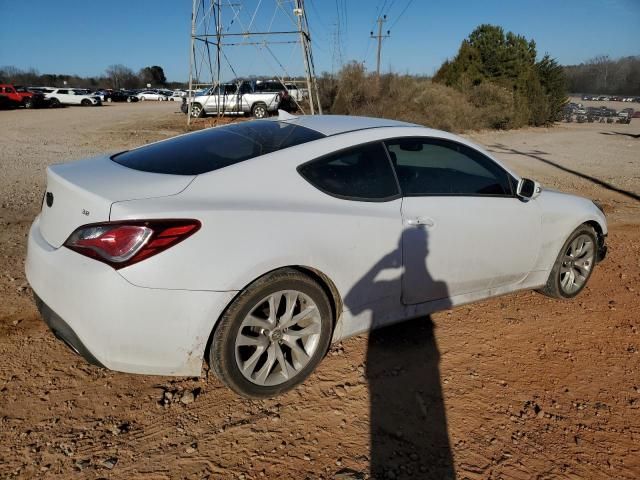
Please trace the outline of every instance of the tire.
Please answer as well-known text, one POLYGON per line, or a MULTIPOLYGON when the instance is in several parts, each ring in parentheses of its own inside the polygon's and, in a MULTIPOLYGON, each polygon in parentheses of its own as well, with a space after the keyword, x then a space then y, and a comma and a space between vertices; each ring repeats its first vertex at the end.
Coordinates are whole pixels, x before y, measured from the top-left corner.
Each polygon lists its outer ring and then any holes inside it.
POLYGON ((330 303, 326 293, 313 279, 293 269, 281 269, 268 274, 257 280, 239 294, 221 317, 214 333, 209 353, 209 363, 219 379, 235 392, 247 398, 255 399, 272 397, 296 387, 306 379, 320 362, 328 349, 332 333, 333 322, 330 303), (285 323, 288 309, 293 306, 291 320, 298 318, 298 323, 285 323), (244 373, 241 365, 246 366, 244 373))
POLYGON ((541 291, 545 295, 559 299, 570 299, 579 294, 586 285, 592 273, 596 262, 598 247, 596 231, 590 226, 583 224, 570 235, 560 251, 552 269, 546 285, 541 291))
POLYGON ((33 99, 29 98, 28 98, 23 102, 23 106, 27 109, 29 109, 34 108, 34 104, 33 99))
POLYGON ((258 119, 266 118, 268 116, 268 112, 266 104, 262 103, 258 103, 254 104, 251 110, 252 116, 258 119))
POLYGON ((60 106, 60 101, 56 98, 51 98, 50 103, 50 107, 55 108, 60 106))
POLYGON ((198 103, 194 103, 191 107, 191 117, 194 118, 201 118, 205 116, 204 110, 202 106, 198 103))
POLYGON ((128 103, 132 103, 132 101, 131 97, 127 97, 126 102, 128 103))
POLYGON ((89 106, 91 105, 91 101, 87 99, 83 99, 81 102, 81 105, 84 106, 89 106))
POLYGON ((139 97, 140 101, 145 101, 145 97, 144 96, 140 96, 142 97, 139 97))

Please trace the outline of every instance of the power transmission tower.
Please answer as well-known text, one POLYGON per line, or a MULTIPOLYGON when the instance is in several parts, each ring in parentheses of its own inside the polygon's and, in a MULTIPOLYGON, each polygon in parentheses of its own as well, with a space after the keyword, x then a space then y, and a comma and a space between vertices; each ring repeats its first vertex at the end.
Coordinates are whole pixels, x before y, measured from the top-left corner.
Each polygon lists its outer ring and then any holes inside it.
POLYGON ((383 24, 387 21, 387 16, 383 15, 382 17, 378 17, 376 21, 378 25, 378 31, 377 35, 374 35, 374 31, 370 32, 371 38, 376 38, 378 43, 377 50, 377 66, 376 70, 378 78, 380 75, 381 54, 382 44, 382 39, 390 37, 390 30, 387 30, 385 35, 382 34, 382 28, 383 24))
MULTIPOLYGON (((227 55, 228 50, 243 47, 247 49, 257 49, 259 60, 270 64, 271 72, 284 86, 285 82, 294 83, 293 78, 276 53, 278 48, 289 46, 293 48, 300 48, 304 67, 304 76, 308 94, 308 107, 311 114, 322 114, 311 46, 311 37, 303 0, 272 0, 268 1, 234 0, 193 0, 191 23, 190 66, 189 78, 188 123, 190 123, 194 89, 207 88, 218 86, 225 80, 224 75, 232 75, 235 80, 239 79, 238 70, 258 67, 255 63, 237 61, 234 65, 235 55, 227 55)), ((221 116, 224 112, 222 88, 218 88, 217 115, 221 116)), ((305 113, 304 107, 294 99, 299 108, 305 113)), ((263 74, 267 72, 250 72, 263 74)))

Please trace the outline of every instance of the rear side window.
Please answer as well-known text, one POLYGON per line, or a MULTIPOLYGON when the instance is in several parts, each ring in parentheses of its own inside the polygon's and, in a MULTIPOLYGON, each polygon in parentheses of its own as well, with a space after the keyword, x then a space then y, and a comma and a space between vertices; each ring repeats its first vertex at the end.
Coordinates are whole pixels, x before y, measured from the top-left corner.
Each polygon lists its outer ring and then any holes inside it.
POLYGON ((379 143, 374 143, 345 150, 302 165, 298 169, 299 173, 308 181, 317 188, 326 193, 341 198, 368 201, 380 201, 395 198, 399 193, 394 174, 383 146, 379 143))
POLYGON ((178 137, 111 156, 115 162, 132 169, 156 173, 184 175, 196 175, 212 171, 266 154, 325 137, 322 133, 304 127, 276 121, 252 121, 214 128, 178 137))

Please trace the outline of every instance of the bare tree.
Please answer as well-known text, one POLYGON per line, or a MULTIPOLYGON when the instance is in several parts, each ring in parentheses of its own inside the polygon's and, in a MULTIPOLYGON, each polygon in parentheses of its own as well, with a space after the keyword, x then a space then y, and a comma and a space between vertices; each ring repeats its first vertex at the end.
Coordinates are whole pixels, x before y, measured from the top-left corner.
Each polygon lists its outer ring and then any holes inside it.
POLYGON ((114 64, 116 65, 111 65, 105 70, 105 74, 109 81, 111 87, 115 89, 130 88, 137 86, 137 77, 131 69, 121 64, 114 64))

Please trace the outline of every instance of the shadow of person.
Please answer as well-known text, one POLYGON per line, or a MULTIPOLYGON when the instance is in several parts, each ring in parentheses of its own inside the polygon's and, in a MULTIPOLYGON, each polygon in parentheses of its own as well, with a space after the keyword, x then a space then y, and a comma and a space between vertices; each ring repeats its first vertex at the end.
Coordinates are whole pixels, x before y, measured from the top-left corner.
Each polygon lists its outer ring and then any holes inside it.
MULTIPOLYGON (((448 288, 444 282, 434 280, 427 270, 428 240, 427 229, 411 228, 403 231, 397 251, 391 252, 374 265, 344 298, 346 306, 354 316, 370 309, 372 330, 369 334, 366 367, 370 398, 370 469, 372 477, 378 479, 394 478, 429 479, 455 479, 453 460, 448 434, 445 409, 440 381, 439 362, 440 357, 434 334, 434 325, 428 315, 381 328, 392 317, 385 311, 381 319, 375 301, 372 307, 362 303, 367 291, 374 294, 373 299, 385 295, 385 290, 394 294, 395 298, 388 298, 387 302, 395 302, 399 306, 403 287, 430 299, 448 299, 448 288), (383 270, 401 267, 403 257, 406 263, 399 274, 392 279, 376 280, 383 270)), ((452 305, 444 300, 444 308, 452 305)))

